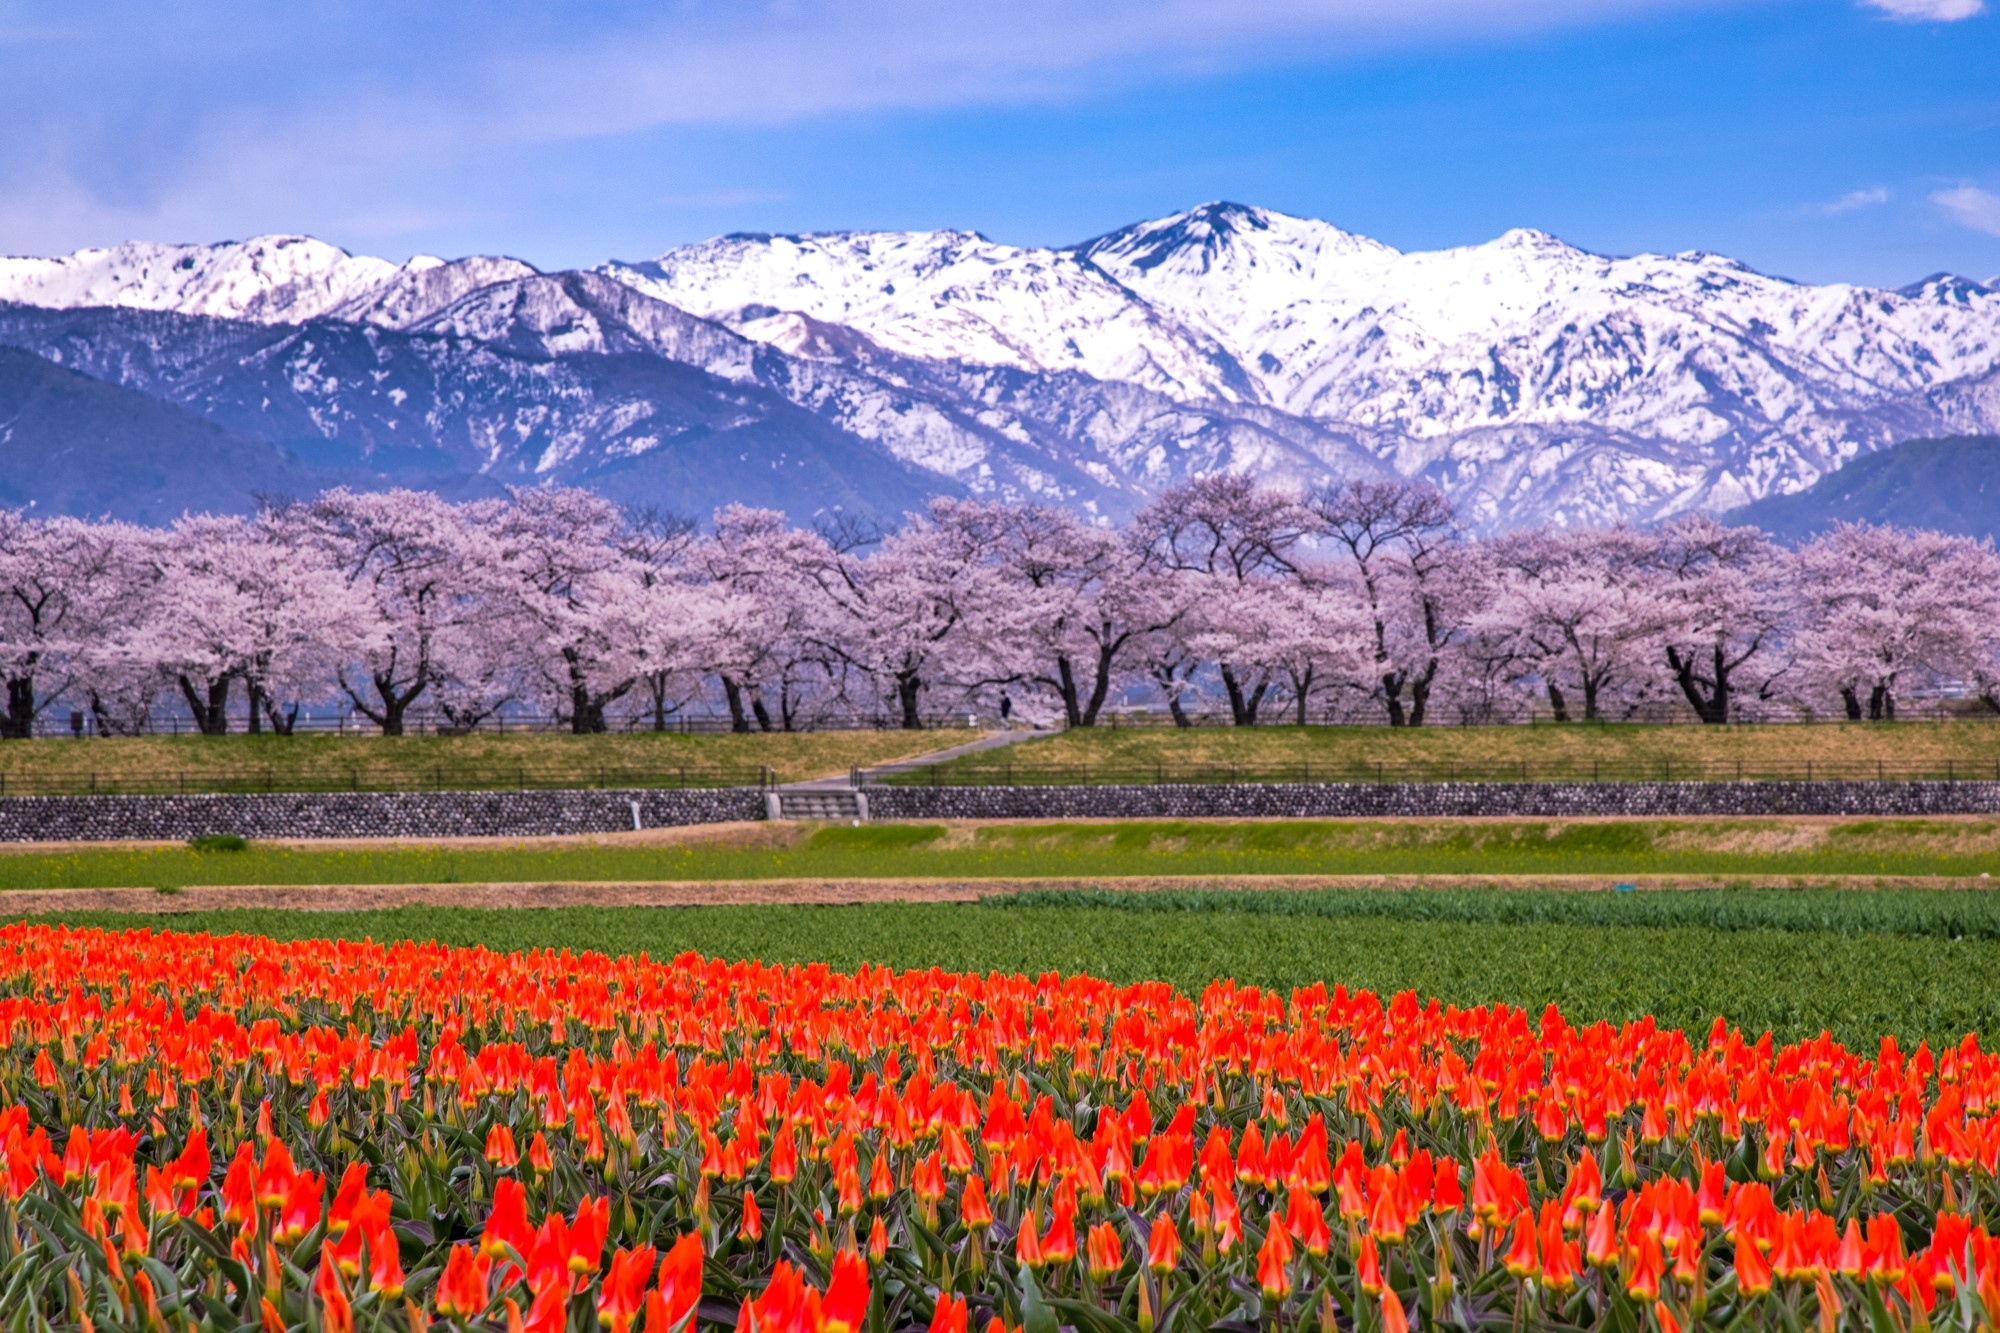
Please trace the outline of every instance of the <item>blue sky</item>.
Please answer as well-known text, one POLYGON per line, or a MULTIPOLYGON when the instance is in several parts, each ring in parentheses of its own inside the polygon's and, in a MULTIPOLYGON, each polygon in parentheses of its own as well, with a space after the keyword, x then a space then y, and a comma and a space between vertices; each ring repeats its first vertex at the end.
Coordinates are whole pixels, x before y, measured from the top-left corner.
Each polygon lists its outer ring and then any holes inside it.
POLYGON ((1063 243, 1218 197, 1327 219, 1406 249, 1473 243, 1527 225, 1601 251, 1711 249, 1798 279, 1900 284, 1940 269, 2000 276, 2000 19, 1983 0, 1489 0, 669 0, 643 4, 385 3, 0 3, 0 252, 53 253, 135 237, 196 241, 296 230, 384 256, 507 252, 550 267, 636 257, 722 231, 958 226, 1017 243, 1063 243))

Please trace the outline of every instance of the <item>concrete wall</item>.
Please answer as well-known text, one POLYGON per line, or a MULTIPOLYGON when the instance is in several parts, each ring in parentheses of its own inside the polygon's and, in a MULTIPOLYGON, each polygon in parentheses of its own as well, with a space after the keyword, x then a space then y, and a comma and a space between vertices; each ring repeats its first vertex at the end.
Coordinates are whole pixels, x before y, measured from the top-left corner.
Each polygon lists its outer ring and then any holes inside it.
POLYGON ((2000 781, 1878 783, 1801 782, 1577 784, 1241 784, 1237 785, 870 787, 870 815, 877 820, 1056 818, 1495 816, 1571 817, 1704 815, 1711 816, 1817 815, 1901 816, 2000 813, 2000 781))
POLYGON ((140 839, 177 840, 219 833, 261 838, 532 836, 629 830, 634 827, 632 803, 638 803, 641 824, 647 828, 765 818, 764 793, 753 788, 714 789, 479 792, 214 794, 199 795, 21 797, 0 799, 0 842, 140 839))

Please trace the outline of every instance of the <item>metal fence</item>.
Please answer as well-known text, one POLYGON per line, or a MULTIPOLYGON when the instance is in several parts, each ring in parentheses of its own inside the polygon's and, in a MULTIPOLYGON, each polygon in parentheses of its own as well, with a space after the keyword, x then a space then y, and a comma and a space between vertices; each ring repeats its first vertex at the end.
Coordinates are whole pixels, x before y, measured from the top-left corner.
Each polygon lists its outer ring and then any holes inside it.
MULTIPOLYGON (((404 718, 404 734, 414 736, 537 734, 568 734, 572 729, 567 719, 548 714, 510 713, 483 719, 470 728, 457 726, 440 714, 413 711, 404 718)), ((89 713, 57 709, 43 714, 34 724, 35 737, 48 739, 118 735, 153 736, 198 735, 198 731, 188 713, 161 710, 132 727, 101 734, 89 713)), ((667 717, 665 727, 655 727, 652 716, 622 715, 610 719, 607 730, 614 734, 728 734, 736 729, 728 714, 690 713, 667 717)), ((377 736, 380 729, 363 714, 332 710, 298 716, 291 734, 377 736)), ((795 722, 792 731, 878 731, 902 729, 900 716, 855 713, 819 715, 795 722)), ((994 724, 995 719, 959 710, 924 717, 925 730, 950 730, 994 724)), ((228 735, 246 734, 248 717, 240 712, 231 715, 228 735)), ((752 720, 750 731, 762 733, 765 729, 752 720)), ((774 718, 771 731, 784 730, 774 718)), ((267 724, 263 734, 273 734, 267 724)))
POLYGON ((891 766, 853 769, 849 778, 855 786, 1102 786, 1119 785, 1536 783, 1540 784, 1786 782, 1916 782, 2000 781, 2000 760, 1972 762, 1954 758, 1922 763, 1709 761, 1663 760, 1640 762, 1554 759, 1475 763, 1445 761, 1373 762, 1351 759, 1311 760, 1263 764, 1175 763, 1050 764, 1009 757, 985 761, 962 760, 918 769, 891 766))
POLYGON ((160 795, 164 794, 574 790, 581 789, 669 789, 747 787, 768 788, 776 784, 776 773, 767 766, 665 766, 629 764, 541 765, 507 762, 381 766, 343 766, 337 760, 293 767, 263 766, 224 766, 193 768, 129 768, 0 774, 0 797, 72 795, 160 795))

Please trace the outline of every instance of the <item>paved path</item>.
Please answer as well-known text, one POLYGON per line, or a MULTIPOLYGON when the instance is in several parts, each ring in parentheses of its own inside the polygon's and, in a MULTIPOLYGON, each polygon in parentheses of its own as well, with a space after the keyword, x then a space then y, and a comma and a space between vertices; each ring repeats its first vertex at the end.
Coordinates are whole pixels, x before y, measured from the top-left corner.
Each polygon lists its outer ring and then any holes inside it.
MULTIPOLYGON (((964 756, 1003 748, 1023 742, 1059 734, 1053 731, 1023 728, 1015 730, 993 733, 970 742, 888 763, 869 767, 866 771, 874 775, 902 774, 917 771, 964 756)), ((777 791, 799 791, 851 789, 852 781, 850 774, 778 785, 777 791)))

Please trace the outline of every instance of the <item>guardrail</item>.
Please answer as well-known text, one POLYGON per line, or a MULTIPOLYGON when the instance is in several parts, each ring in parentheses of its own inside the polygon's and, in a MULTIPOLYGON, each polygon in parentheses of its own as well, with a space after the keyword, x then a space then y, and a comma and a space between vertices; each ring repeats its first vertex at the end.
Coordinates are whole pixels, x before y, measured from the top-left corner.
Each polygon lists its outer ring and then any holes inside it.
POLYGON ((770 788, 777 784, 775 771, 767 766, 730 767, 585 765, 539 766, 525 764, 427 765, 372 771, 324 763, 309 771, 256 767, 193 769, 90 770, 50 773, 0 774, 0 797, 78 795, 163 795, 182 794, 449 791, 524 791, 529 790, 770 788))
POLYGON ((1099 786, 1132 785, 1536 783, 1540 784, 1778 782, 1916 782, 2000 781, 2000 760, 1976 763, 1952 759, 1912 764, 1861 761, 1776 764, 1755 761, 1707 762, 1668 760, 1647 763, 1549 760, 1496 763, 1411 762, 1377 763, 1348 759, 1271 764, 1181 763, 1070 765, 1006 761, 976 762, 954 761, 919 769, 890 767, 852 770, 850 779, 854 786, 1099 786))

